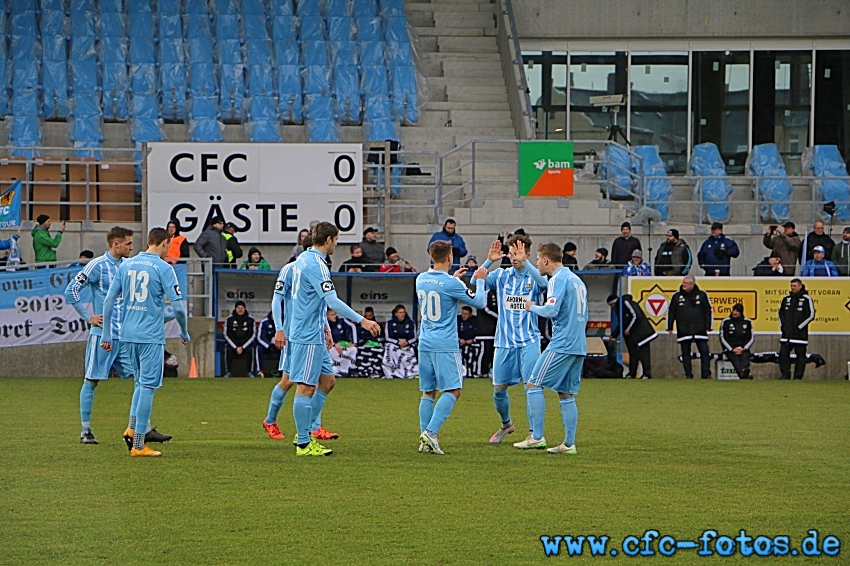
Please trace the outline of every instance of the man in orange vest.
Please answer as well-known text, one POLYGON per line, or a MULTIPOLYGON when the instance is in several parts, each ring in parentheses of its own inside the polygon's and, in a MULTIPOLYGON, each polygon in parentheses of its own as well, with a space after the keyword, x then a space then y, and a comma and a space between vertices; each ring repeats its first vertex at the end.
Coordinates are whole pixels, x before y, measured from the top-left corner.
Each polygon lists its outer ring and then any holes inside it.
POLYGON ((168 222, 167 227, 168 234, 171 238, 171 242, 166 257, 166 261, 173 264, 177 263, 177 259, 182 258, 188 258, 190 254, 188 241, 184 236, 180 235, 180 230, 178 224, 173 220, 168 222))

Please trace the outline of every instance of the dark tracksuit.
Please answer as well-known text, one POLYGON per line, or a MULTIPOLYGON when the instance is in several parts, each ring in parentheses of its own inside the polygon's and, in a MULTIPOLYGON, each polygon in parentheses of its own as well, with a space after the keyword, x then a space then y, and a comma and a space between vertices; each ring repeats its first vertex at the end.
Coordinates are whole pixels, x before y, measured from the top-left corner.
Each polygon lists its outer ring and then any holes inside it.
MULTIPOLYGON (((483 346, 479 343, 473 341, 473 344, 460 346, 461 354, 466 374, 465 377, 475 377, 480 374, 481 366, 481 360, 483 352, 483 346)), ((476 340, 477 316, 471 316, 468 320, 464 321, 461 316, 457 316, 458 332, 458 338, 465 340, 476 340)))
POLYGON ((225 339, 227 343, 226 356, 226 372, 230 372, 233 360, 238 359, 245 359, 249 360, 249 371, 253 372, 254 352, 254 343, 256 338, 255 321, 247 312, 241 316, 237 315, 234 310, 234 314, 227 318, 225 325, 225 339), (237 354, 237 347, 243 347, 243 354, 237 354))
MULTIPOLYGON (((643 368, 643 377, 652 378, 650 344, 657 336, 641 307, 634 301, 631 295, 627 294, 621 298, 622 314, 622 328, 624 335, 624 340, 629 353, 629 377, 633 378, 637 377, 637 368, 639 361, 643 368), (628 335, 624 334, 628 331, 628 335)), ((620 308, 615 307, 616 316, 620 315, 620 308)))
POLYGON ((724 350, 724 355, 732 364, 739 378, 744 378, 743 373, 749 370, 750 364, 750 350, 754 342, 754 336, 752 328, 752 322, 748 319, 743 317, 733 318, 731 316, 722 322, 720 332, 720 340, 724 350), (737 347, 741 347, 743 350, 741 354, 734 354, 732 350, 737 347))
POLYGON ((808 325, 815 319, 815 308, 813 302, 806 289, 804 284, 798 293, 790 293, 783 298, 779 311, 778 317, 780 322, 781 332, 779 360, 781 379, 790 379, 791 352, 792 348, 796 355, 794 379, 802 379, 807 361, 808 325))
POLYGON ((399 321, 395 316, 391 316, 386 325, 386 341, 397 345, 399 340, 403 339, 407 340, 409 346, 415 346, 417 338, 416 333, 416 325, 406 314, 403 321, 399 321))
POLYGON ((700 357, 702 378, 711 378, 710 357, 708 342, 708 333, 713 327, 713 311, 708 295, 695 284, 693 289, 689 292, 685 292, 680 285, 679 291, 674 294, 670 302, 667 321, 667 331, 672 330, 675 321, 678 336, 677 340, 681 346, 682 361, 686 378, 693 378, 691 359, 691 343, 696 344, 700 357))
POLYGON ((257 343, 255 351, 254 372, 264 371, 264 361, 267 357, 279 359, 281 351, 274 345, 274 337, 276 329, 271 311, 261 322, 257 335, 257 343))

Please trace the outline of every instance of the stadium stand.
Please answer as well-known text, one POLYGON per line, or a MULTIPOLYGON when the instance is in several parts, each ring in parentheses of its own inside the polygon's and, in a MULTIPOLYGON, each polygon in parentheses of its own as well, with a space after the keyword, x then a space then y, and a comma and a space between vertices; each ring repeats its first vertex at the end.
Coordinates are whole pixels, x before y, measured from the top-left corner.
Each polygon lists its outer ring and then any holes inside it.
POLYGON ((787 179, 787 175, 784 163, 776 145, 771 143, 754 146, 748 157, 746 167, 747 173, 754 177, 754 188, 758 194, 758 198, 761 202, 761 217, 763 222, 786 222, 789 218, 789 203, 793 190, 787 179))

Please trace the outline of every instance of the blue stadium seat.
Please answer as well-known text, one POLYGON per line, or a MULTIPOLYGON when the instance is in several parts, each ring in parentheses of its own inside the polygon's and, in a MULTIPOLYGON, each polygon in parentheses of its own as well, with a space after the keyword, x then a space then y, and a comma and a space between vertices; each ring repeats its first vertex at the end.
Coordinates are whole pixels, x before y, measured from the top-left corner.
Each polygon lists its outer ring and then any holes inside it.
MULTIPOLYGON (((9 93, 7 88, 2 88, 0 91, 0 115, 6 116, 9 112, 9 108, 8 97, 9 93)), ((7 85, 7 78, 8 78, 6 65, 0 64, 0 84, 7 85)))
POLYGON ((126 26, 125 17, 123 14, 114 12, 107 12, 100 15, 100 19, 101 23, 100 28, 100 33, 101 37, 116 37, 125 38, 126 34, 126 26))
POLYGON ((277 91, 281 97, 296 94, 301 95, 302 91, 302 85, 300 69, 299 65, 282 65, 277 67, 277 91))
POLYGON ((267 40, 250 39, 245 41, 246 59, 246 64, 251 65, 268 65, 272 64, 272 51, 271 42, 267 40))
POLYGON ((321 9, 318 0, 296 0, 296 13, 299 17, 312 16, 322 16, 321 9))
POLYGON ((231 39, 236 40, 240 39, 238 20, 238 15, 222 14, 217 14, 215 22, 216 38, 219 41, 231 39))
POLYGON ((218 41, 217 48, 219 56, 218 61, 221 64, 227 64, 231 65, 243 63, 242 49, 240 40, 236 39, 224 39, 218 41))
MULTIPOLYGON (((12 12, 27 11, 34 11, 38 10, 38 8, 36 0, 11 0, 11 5, 10 7, 12 12)), ((5 1, 3 7, 5 10, 6 5, 5 1)))
MULTIPOLYGON (((267 15, 267 8, 265 4, 264 0, 242 0, 242 13, 247 16, 248 15, 267 15)), ((271 0, 274 2, 275 0, 271 0)))
MULTIPOLYGON (((813 183, 814 197, 824 202, 834 202, 836 206, 834 219, 844 223, 850 222, 850 182, 847 178, 847 168, 838 146, 834 145, 817 145, 811 148, 804 150, 802 162, 802 175, 814 175, 816 178, 813 183)), ((824 221, 830 221, 830 216, 824 212, 822 217, 824 221)))
POLYGON ((156 95, 140 95, 134 94, 131 98, 131 117, 136 118, 155 119, 160 117, 160 113, 159 104, 156 95))
POLYGON ((214 118, 197 118, 189 120, 188 135, 189 133, 189 141, 194 142, 220 142, 224 141, 223 132, 224 126, 221 122, 214 118))
POLYGON ((188 66, 189 74, 190 90, 193 95, 198 96, 210 96, 218 93, 217 83, 215 75, 215 66, 211 63, 194 63, 188 66))
POLYGON ((398 41, 396 42, 387 42, 385 53, 390 66, 396 66, 413 65, 413 51, 410 42, 406 41, 398 41))
POLYGON ((330 120, 313 120, 306 122, 306 132, 308 142, 317 143, 338 143, 342 141, 339 125, 336 121, 330 120))
POLYGON ((162 102, 162 115, 165 120, 182 121, 185 115, 184 110, 187 88, 185 69, 183 65, 179 63, 165 63, 160 65, 159 71, 160 75, 160 87, 162 102))
POLYGON ((267 26, 267 16, 260 14, 247 14, 243 16, 243 21, 244 35, 245 39, 269 39, 269 36, 267 26))
POLYGON ((294 15, 293 6, 291 0, 274 0, 271 4, 271 16, 294 15))
MULTIPOLYGON (((152 14, 149 12, 132 12, 129 14, 128 33, 128 37, 153 37, 153 23, 152 14)), ((137 0, 133 0, 131 3, 132 4, 137 0)))
POLYGON ((133 64, 129 66, 130 80, 130 90, 136 95, 151 95, 155 94, 157 90, 156 67, 154 63, 145 63, 143 64, 133 64))
POLYGON ((275 92, 273 70, 272 65, 247 65, 247 85, 249 93, 255 96, 270 95, 275 92))
POLYGON ((96 39, 94 36, 72 36, 71 40, 70 59, 73 61, 87 61, 94 62, 97 60, 96 39))
POLYGON ((211 38, 197 38, 186 41, 186 44, 188 48, 187 53, 189 58, 189 62, 193 64, 202 63, 212 64, 214 62, 213 51, 213 44, 211 38))
POLYGON ((182 39, 177 38, 159 39, 159 55, 158 62, 161 64, 166 64, 185 63, 185 53, 183 47, 183 43, 182 39))
POLYGON ((397 115, 403 123, 414 124, 418 122, 419 113, 418 108, 418 103, 416 71, 412 65, 391 67, 390 72, 392 76, 392 96, 393 106, 397 115))
POLYGON ((74 12, 91 11, 95 11, 95 5, 94 0, 70 0, 70 11, 74 12))
POLYGON ((219 117, 219 102, 217 96, 214 95, 210 96, 192 96, 188 102, 188 115, 190 119, 210 119, 217 120, 219 117))
POLYGON ((645 191, 644 195, 647 207, 657 210, 661 215, 661 220, 665 222, 668 220, 668 201, 673 192, 672 186, 667 177, 666 167, 660 156, 658 146, 652 145, 642 145, 633 147, 636 154, 642 158, 642 164, 636 160, 632 160, 632 171, 637 174, 643 174, 645 178, 645 191))
POLYGON ((302 98, 300 93, 284 94, 279 94, 279 115, 281 122, 289 124, 299 124, 303 123, 303 119, 302 98))
POLYGON ((377 5, 375 0, 353 0, 352 10, 352 14, 355 18, 366 17, 376 17, 378 14, 377 5))
POLYGON ((700 191, 702 199, 705 204, 705 214, 709 222, 726 222, 729 218, 729 197, 733 190, 726 173, 725 165, 715 144, 711 143, 694 145, 688 167, 690 174, 695 177, 710 177, 702 180, 694 180, 696 190, 700 191))
POLYGON ((66 21, 64 11, 58 10, 50 10, 44 9, 41 14, 41 26, 40 31, 42 36, 49 35, 67 35, 69 31, 66 21))
POLYGON ((325 25, 324 18, 320 16, 302 16, 300 20, 299 38, 303 41, 323 41, 326 39, 325 34, 325 25))
POLYGON ((68 96, 68 86, 67 65, 66 61, 59 61, 43 60, 43 110, 44 114, 47 119, 63 119, 67 116, 68 96))
MULTIPOLYGON (((108 13, 119 13, 123 12, 123 0, 99 0, 99 7, 101 14, 108 13)), ((60 4, 61 4, 63 0, 52 0, 60 4)), ((170 0, 177 3, 179 9, 179 0, 170 0)), ((163 4, 166 0, 160 0, 159 4, 163 4)), ((160 7, 161 13, 163 11, 160 7)))
POLYGON ((37 60, 41 58, 40 44, 36 35, 15 35, 11 37, 11 59, 18 61, 28 61, 37 60))
POLYGON ((358 44, 359 48, 360 59, 359 63, 361 67, 372 66, 385 66, 384 42, 374 41, 372 42, 361 42, 358 44))
POLYGON ((396 123, 388 119, 373 121, 364 120, 362 129, 365 142, 381 142, 389 140, 400 141, 400 137, 396 123))
POLYGON ((184 0, 183 13, 188 14, 209 14, 208 6, 206 0, 184 0))
POLYGON ((93 93, 99 90, 100 81, 98 75, 98 67, 96 61, 80 61, 70 60, 69 67, 71 82, 71 89, 76 93, 93 93))
POLYGON ((379 0, 379 12, 381 16, 385 18, 403 16, 404 14, 404 4, 403 0, 379 0))
POLYGON ((374 17, 359 17, 357 20, 356 40, 361 42, 372 41, 383 41, 382 32, 381 19, 374 17))
MULTIPOLYGON (((181 8, 181 4, 180 0, 157 0, 157 11, 161 16, 166 14, 171 15, 176 14, 180 14, 181 8)), ((120 5, 121 0, 109 0, 117 3, 120 5)), ((104 0, 101 0, 101 9, 103 9, 104 0)))
POLYGON ((361 119, 361 104, 360 81, 357 67, 353 65, 338 65, 333 68, 333 94, 337 101, 339 107, 341 123, 359 123, 361 119))
POLYGON ((342 16, 338 17, 328 17, 328 36, 330 41, 334 42, 345 41, 351 41, 354 37, 354 31, 353 18, 346 16, 342 16))
POLYGON ((297 35, 297 29, 295 17, 286 15, 274 16, 271 21, 272 25, 272 38, 274 41, 296 39, 297 35))
POLYGON ((350 16, 351 9, 350 0, 326 0, 326 14, 330 17, 340 17, 338 16, 346 17, 350 16))
POLYGON ((11 24, 10 29, 11 35, 35 35, 39 32, 36 23, 36 12, 32 10, 26 10, 28 11, 16 12, 11 13, 11 24))
POLYGON ((158 15, 158 37, 161 41, 163 40, 183 38, 183 33, 182 16, 178 14, 166 13, 158 15))
POLYGON ((311 65, 313 66, 307 66, 302 70, 302 74, 304 87, 303 91, 305 95, 316 95, 329 96, 331 92, 331 69, 326 66, 311 65))
POLYGON ((283 141, 280 135, 277 123, 276 117, 274 117, 274 101, 270 99, 257 100, 253 98, 250 104, 249 119, 246 124, 246 129, 249 142, 265 142, 270 143, 283 141), (252 117, 251 112, 258 112, 259 115, 267 114, 266 108, 271 108, 272 118, 262 118, 252 117))
POLYGON ((129 77, 126 64, 122 62, 103 62, 103 87, 102 98, 104 118, 110 121, 125 121, 129 115, 128 103, 129 77))
POLYGON ((384 27, 384 37, 387 42, 398 41, 409 42, 410 38, 407 18, 403 16, 391 17, 383 19, 384 27))
POLYGON ((42 0, 40 7, 42 11, 51 11, 49 10, 58 11, 66 11, 66 4, 65 0, 42 0))
MULTIPOLYGON (((31 148, 41 146, 43 142, 43 137, 39 120, 36 116, 17 115, 8 117, 6 125, 8 133, 8 141, 13 147, 24 148, 31 148)), ((18 156, 29 156, 36 155, 38 152, 26 151, 13 151, 11 155, 18 156)))
POLYGON ((100 96, 95 93, 77 93, 71 98, 70 114, 78 118, 93 118, 102 116, 101 103, 100 96))
POLYGON ((156 58, 154 40, 150 37, 132 37, 130 42, 129 51, 129 62, 137 64, 156 64, 156 58))
POLYGON ((132 117, 130 121, 130 135, 131 141, 134 145, 148 142, 165 141, 165 136, 161 124, 161 118, 132 117))
POLYGON ((759 199, 762 203, 761 208, 761 217, 764 222, 783 222, 789 220, 789 202, 792 198, 793 188, 786 178, 787 174, 784 163, 775 144, 761 144, 753 147, 746 163, 746 169, 748 174, 755 177, 754 183, 759 195, 759 199), (766 179, 761 179, 757 177, 771 177, 766 179))
POLYGON ((240 7, 237 0, 211 0, 211 6, 212 10, 217 16, 222 14, 237 15, 240 13, 240 7))
POLYGON ((42 114, 42 111, 40 102, 38 89, 33 88, 29 89, 23 89, 12 91, 12 102, 11 106, 12 114, 16 116, 38 116, 42 114))
POLYGON ((323 41, 302 41, 301 43, 302 59, 303 66, 324 66, 329 65, 327 43, 323 41))
POLYGON ((100 148, 104 140, 102 129, 102 119, 100 116, 90 117, 80 117, 72 115, 69 121, 70 129, 69 140, 75 148, 100 148))
POLYGON ((242 115, 245 89, 244 70, 244 65, 239 64, 237 65, 220 65, 221 78, 219 94, 220 92, 221 115, 225 122, 236 122, 240 121, 242 115))
POLYGON ((365 97, 365 101, 363 119, 371 122, 375 122, 383 120, 392 120, 392 112, 390 100, 387 96, 377 95, 365 97))
POLYGON ((353 41, 330 42, 331 57, 333 65, 358 65, 359 61, 356 45, 353 41))
POLYGON ((335 121, 337 117, 337 106, 334 99, 329 95, 325 96, 319 95, 312 95, 304 97, 304 117, 309 120, 320 121, 335 121))
POLYGON ((204 14, 188 14, 183 17, 183 23, 185 38, 189 39, 202 38, 212 38, 212 31, 209 16, 204 14))
POLYGON ((14 60, 12 63, 12 85, 13 90, 37 89, 40 88, 39 73, 39 63, 35 60, 14 60))
POLYGON ((379 95, 384 96, 389 96, 389 85, 386 67, 374 65, 369 65, 362 68, 362 90, 364 95, 369 96, 379 95))
POLYGON ((300 63, 300 51, 298 42, 294 40, 282 40, 274 42, 275 54, 275 60, 277 65, 296 65, 300 63))

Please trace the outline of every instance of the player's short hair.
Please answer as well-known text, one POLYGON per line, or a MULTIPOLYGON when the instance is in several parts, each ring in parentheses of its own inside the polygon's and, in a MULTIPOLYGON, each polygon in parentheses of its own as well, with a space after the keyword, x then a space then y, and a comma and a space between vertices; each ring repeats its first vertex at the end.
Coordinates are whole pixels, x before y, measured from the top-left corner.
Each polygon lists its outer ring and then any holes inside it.
POLYGON ((128 237, 132 237, 134 233, 133 230, 129 229, 119 226, 114 226, 107 232, 106 237, 107 242, 110 247, 114 241, 128 237))
POLYGON ((514 233, 508 240, 508 245, 509 247, 513 246, 516 242, 520 241, 524 244, 526 252, 530 252, 532 248, 532 241, 527 235, 523 234, 518 234, 514 233))
POLYGON ((309 233, 305 236, 303 245, 304 249, 306 249, 312 247, 313 243, 313 239, 311 234, 309 233))
POLYGON ((447 261, 452 251, 452 245, 449 241, 441 240, 436 240, 429 247, 429 254, 433 263, 443 263, 447 261))
POLYGON ((170 240, 170 236, 164 228, 158 227, 150 230, 148 237, 148 246, 156 246, 160 245, 163 241, 170 240))
POLYGON ((537 254, 553 262, 558 263, 562 262, 562 253, 561 248, 557 243, 549 242, 538 245, 537 254))
POLYGON ((328 238, 335 238, 339 233, 337 227, 330 223, 326 222, 320 222, 311 230, 312 240, 315 245, 324 245, 328 238))

